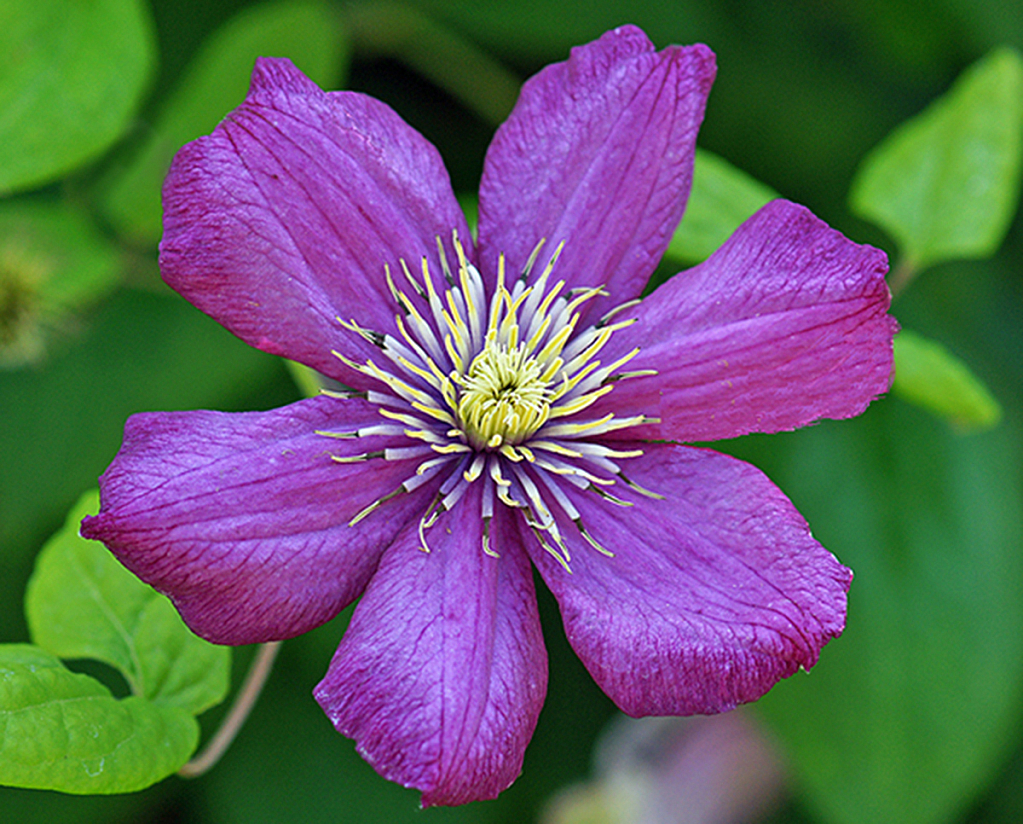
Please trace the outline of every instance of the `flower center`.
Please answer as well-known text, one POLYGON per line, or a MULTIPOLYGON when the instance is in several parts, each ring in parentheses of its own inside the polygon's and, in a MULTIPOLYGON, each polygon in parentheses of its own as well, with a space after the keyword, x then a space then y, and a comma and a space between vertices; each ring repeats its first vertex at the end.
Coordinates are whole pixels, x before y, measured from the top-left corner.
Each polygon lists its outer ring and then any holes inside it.
POLYGON ((639 301, 630 301, 605 314, 593 325, 579 331, 580 306, 603 293, 599 286, 567 290, 564 281, 549 284, 561 247, 555 250, 537 278, 530 276, 543 242, 535 248, 518 280, 506 286, 504 257, 499 258, 495 289, 488 295, 480 273, 467 259, 455 233, 452 241, 458 260, 457 270, 450 269, 439 237, 437 249, 447 288, 440 293, 424 256, 421 277, 415 277, 402 259, 401 270, 412 291, 401 291, 385 265, 386 281, 402 314, 395 316, 395 334, 365 329, 354 320, 337 319, 342 327, 379 348, 384 360, 359 364, 334 351, 347 366, 381 383, 380 391, 324 392, 341 398, 360 397, 377 406, 384 422, 349 431, 320 431, 323 436, 342 439, 381 436, 408 438, 408 445, 331 457, 340 464, 377 459, 418 461, 414 472, 396 490, 365 507, 349 522, 355 525, 397 494, 411 492, 440 477, 436 497, 420 520, 419 533, 423 548, 428 551, 426 532, 442 513, 451 511, 472 483, 483 484, 480 515, 484 524, 483 550, 490 555, 489 524, 498 503, 520 511, 542 546, 567 568, 570 558, 557 521, 565 516, 593 548, 608 553, 588 532, 566 489, 593 492, 614 505, 633 506, 606 490, 619 482, 642 494, 659 498, 626 478, 616 461, 642 455, 639 449, 620 450, 601 442, 606 433, 655 421, 647 416, 586 415, 585 411, 627 377, 656 374, 653 370, 622 371, 639 350, 635 348, 608 364, 597 357, 613 333, 635 321, 610 319, 639 301))
POLYGON ((472 362, 466 375, 459 378, 462 388, 457 411, 463 430, 472 446, 478 449, 497 449, 506 443, 514 445, 522 443, 545 423, 550 415, 549 392, 538 361, 527 354, 525 346, 508 347, 490 340, 472 362))

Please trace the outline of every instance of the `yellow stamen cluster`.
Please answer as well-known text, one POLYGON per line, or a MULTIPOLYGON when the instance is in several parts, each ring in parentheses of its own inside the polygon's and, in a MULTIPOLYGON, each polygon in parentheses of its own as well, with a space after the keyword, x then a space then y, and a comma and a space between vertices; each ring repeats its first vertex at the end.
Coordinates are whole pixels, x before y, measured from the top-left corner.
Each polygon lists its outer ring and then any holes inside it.
POLYGON ((488 342, 484 349, 473 361, 467 374, 458 378, 462 390, 458 404, 458 417, 469 443, 477 449, 498 449, 504 444, 520 444, 539 429, 548 419, 550 412, 548 385, 550 381, 541 371, 540 363, 534 358, 529 357, 523 345, 508 349, 494 342, 488 342))
POLYGON ((542 244, 537 245, 519 280, 506 287, 504 258, 500 256, 494 292, 487 296, 482 277, 467 259, 456 234, 452 239, 459 266, 452 272, 438 237, 439 259, 449 288, 440 293, 423 257, 421 278, 415 278, 403 260, 400 267, 412 291, 398 289, 387 266, 384 271, 390 292, 405 315, 395 317, 397 336, 365 329, 354 320, 338 319, 342 326, 378 347, 389 363, 356 363, 335 351, 344 364, 382 383, 385 390, 357 393, 375 405, 386 422, 350 432, 322 432, 330 437, 405 436, 415 445, 334 457, 341 464, 381 458, 385 460, 424 459, 398 489, 356 514, 354 525, 396 494, 411 491, 441 476, 436 498, 419 522, 420 541, 427 550, 425 533, 441 513, 451 510, 472 483, 482 483, 483 551, 492 554, 487 531, 496 501, 522 512, 541 544, 567 568, 570 556, 559 529, 557 510, 570 520, 588 544, 606 553, 585 528, 565 489, 591 490, 615 505, 632 506, 603 489, 620 481, 639 493, 650 494, 625 478, 615 461, 643 454, 638 450, 619 451, 592 440, 612 431, 652 422, 648 416, 617 417, 611 413, 588 419, 578 415, 612 390, 618 380, 651 372, 623 372, 621 368, 639 352, 636 348, 606 366, 596 357, 615 331, 633 324, 632 320, 610 322, 613 316, 639 301, 625 303, 577 334, 581 305, 604 293, 596 286, 565 292, 564 280, 547 287, 562 246, 558 247, 533 283, 528 280, 542 244), (543 535, 551 537, 557 548, 551 548, 543 535))

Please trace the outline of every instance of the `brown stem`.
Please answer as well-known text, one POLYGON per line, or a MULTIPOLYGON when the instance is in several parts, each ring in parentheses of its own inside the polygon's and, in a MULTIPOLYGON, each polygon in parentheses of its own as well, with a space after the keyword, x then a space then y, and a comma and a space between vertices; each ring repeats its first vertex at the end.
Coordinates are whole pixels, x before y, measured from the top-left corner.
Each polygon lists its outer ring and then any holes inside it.
POLYGON ((222 722, 220 727, 201 753, 189 761, 178 771, 178 775, 184 778, 192 778, 200 776, 213 767, 230 745, 247 718, 259 695, 271 670, 281 642, 277 641, 260 645, 252 662, 244 682, 235 699, 234 703, 222 722))

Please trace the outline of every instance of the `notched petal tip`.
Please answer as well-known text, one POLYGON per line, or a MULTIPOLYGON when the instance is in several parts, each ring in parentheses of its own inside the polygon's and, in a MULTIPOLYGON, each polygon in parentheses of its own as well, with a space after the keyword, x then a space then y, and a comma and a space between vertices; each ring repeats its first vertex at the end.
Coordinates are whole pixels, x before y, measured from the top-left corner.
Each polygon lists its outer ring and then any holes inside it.
MULTIPOLYGON (((656 377, 640 377, 624 383, 614 398, 623 414, 638 411, 658 416, 663 423, 640 430, 640 438, 709 441, 750 433, 791 430, 823 418, 844 418, 861 414, 871 402, 888 390, 892 381, 894 319, 889 316, 890 294, 885 279, 889 261, 882 250, 852 242, 801 206, 781 199, 770 202, 741 225, 727 242, 705 262, 666 281, 633 312, 637 322, 611 341, 607 358, 636 345, 642 349, 629 368, 658 370, 656 377)), ((604 411, 600 401, 593 411, 604 411)))
POLYGON ((498 131, 488 151, 481 180, 479 238, 481 271, 493 281, 499 254, 504 254, 511 269, 523 267, 540 237, 565 244, 558 271, 570 288, 604 286, 613 298, 600 297, 583 312, 601 315, 607 308, 639 294, 659 260, 681 218, 690 189, 697 133, 715 72, 714 54, 706 46, 670 47, 658 53, 644 34, 634 27, 623 27, 572 51, 568 61, 550 65, 526 82, 513 112, 498 131))
POLYGON ((385 554, 356 611, 327 673, 313 693, 338 732, 355 739, 360 755, 385 778, 422 791, 422 806, 448 806, 497 797, 519 775, 526 746, 533 733, 546 690, 547 667, 529 563, 508 526, 506 514, 495 513, 490 537, 503 548, 500 560, 486 555, 480 549, 479 491, 474 488, 434 526, 432 553, 422 553, 416 528, 407 530, 385 554))
POLYGON ((412 520, 435 491, 428 485, 391 503, 388 518, 367 519, 356 528, 347 525, 352 516, 371 501, 393 490, 414 471, 414 461, 379 461, 369 464, 337 464, 330 454, 389 446, 383 435, 328 443, 316 430, 376 424, 376 410, 360 399, 314 398, 271 412, 240 413, 190 412, 140 414, 128 419, 123 447, 100 480, 101 510, 82 522, 82 535, 103 542, 132 573, 172 598, 186 623, 199 635, 220 644, 245 644, 292 637, 329 620, 361 593, 381 554, 405 522, 412 520))
POLYGON ((286 57, 257 57, 250 80, 250 85, 247 97, 250 100, 258 98, 265 91, 281 91, 294 94, 307 94, 313 96, 321 96, 325 93, 286 57))
POLYGON ((257 61, 248 97, 209 135, 185 145, 176 155, 163 188, 164 235, 160 245, 160 270, 166 283, 250 345, 300 362, 355 388, 366 388, 370 382, 330 354, 332 349, 342 350, 352 361, 365 362, 372 350, 362 339, 337 325, 340 310, 372 329, 392 329, 397 306, 386 283, 385 267, 437 257, 437 237, 449 238, 455 228, 468 244, 469 232, 438 151, 385 104, 356 92, 323 92, 286 59, 267 58, 257 61))

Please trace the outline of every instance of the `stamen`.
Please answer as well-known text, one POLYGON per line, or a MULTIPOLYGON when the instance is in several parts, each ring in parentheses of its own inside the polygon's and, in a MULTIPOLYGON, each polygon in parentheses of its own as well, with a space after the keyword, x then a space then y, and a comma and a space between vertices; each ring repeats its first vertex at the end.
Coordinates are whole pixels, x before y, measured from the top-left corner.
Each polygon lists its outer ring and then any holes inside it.
POLYGON ((575 522, 579 520, 580 514, 563 490, 559 487, 555 478, 551 477, 548 473, 542 472, 536 474, 551 493, 559 505, 568 517, 575 522))
MULTIPOLYGON (((558 244, 540 276, 534 284, 529 298, 523 306, 521 314, 522 324, 527 327, 531 327, 541 302, 545 297, 546 284, 553 269, 564 248, 564 241, 558 244)), ((563 286, 563 282, 552 289, 551 300, 556 296, 563 286)))
POLYGON ((614 558, 615 554, 598 543, 589 533, 585 528, 580 517, 574 521, 583 538, 600 553, 610 558, 614 558))
POLYGON ((491 549, 489 539, 489 533, 491 518, 490 516, 483 516, 483 524, 482 547, 484 554, 494 558, 500 558, 499 554, 491 549))
POLYGON ((371 459, 384 457, 385 454, 383 450, 378 451, 349 456, 342 456, 330 455, 331 459, 337 463, 350 463, 363 462, 371 459))
POLYGON ((566 478, 571 481, 576 478, 582 479, 585 483, 575 483, 575 485, 584 488, 589 484, 596 484, 602 486, 612 486, 616 483, 614 479, 602 478, 591 473, 572 463, 568 463, 553 457, 538 459, 537 465, 566 478))
POLYGON ((385 336, 381 333, 366 329, 360 326, 353 320, 346 322, 340 316, 336 316, 336 320, 346 329, 356 333, 372 344, 380 348, 384 348, 384 342, 385 336))
MULTIPOLYGON (((445 279, 450 286, 455 286, 455 281, 451 272, 441 238, 438 234, 435 238, 438 251, 438 255, 445 279)), ((453 233, 453 238, 457 249, 458 244, 457 233, 457 229, 453 233)))
MULTIPOLYGON (((635 449, 626 451, 616 450, 601 444, 585 443, 576 443, 577 448, 582 455, 609 458, 630 458, 643 456, 644 452, 642 449, 635 449)), ((618 475, 618 470, 614 473, 618 475)))
POLYGON ((349 527, 353 527, 383 504, 406 491, 402 485, 399 488, 378 499, 362 510, 351 520, 347 523, 349 527))
POLYGON ((569 560, 565 558, 547 543, 542 536, 540 531, 536 526, 532 526, 532 530, 542 548, 559 562, 565 571, 571 575, 572 571, 569 565, 569 560))
POLYGON ((587 488, 591 491, 595 492, 603 498, 616 505, 623 507, 632 507, 633 503, 622 499, 615 496, 602 489, 598 486, 591 485, 587 488))
POLYGON ((465 480, 470 483, 476 480, 482 474, 486 461, 486 456, 484 452, 477 454, 469 468, 465 471, 464 476, 465 480))
POLYGON ((401 305, 401 296, 399 290, 397 289, 392 277, 389 265, 385 262, 384 264, 385 280, 392 297, 399 306, 401 305))
POLYGON ((320 388, 318 394, 338 399, 346 400, 355 398, 366 399, 368 394, 367 392, 354 390, 333 390, 325 388, 320 388))
POLYGON ((611 375, 607 380, 609 382, 615 382, 626 379, 636 377, 656 376, 658 374, 658 370, 650 369, 643 369, 641 370, 637 370, 615 374, 611 375))
POLYGON ((426 540, 425 532, 435 521, 438 515, 438 509, 440 505, 439 500, 435 499, 431 505, 420 519, 418 527, 418 534, 421 551, 429 554, 431 551, 426 540))
MULTIPOLYGON (((406 479, 405 484, 407 488, 409 483, 420 478, 427 479, 435 474, 434 469, 438 469, 456 459, 452 457, 442 456, 425 461, 418 466, 416 470, 416 477, 411 479, 406 479)), ((416 483, 417 486, 426 480, 416 483)))
POLYGON ((538 488, 525 472, 518 467, 512 467, 516 478, 523 487, 531 504, 540 515, 540 524, 545 530, 554 523, 554 516, 543 500, 538 488))
POLYGON ((352 519, 353 526, 396 495, 438 483, 435 496, 418 521, 421 549, 429 551, 426 532, 461 500, 472 483, 481 483, 482 552, 496 558, 489 532, 496 502, 518 510, 541 544, 569 572, 570 553, 558 526, 571 520, 585 540, 604 555, 613 556, 587 532, 568 492, 591 490, 615 505, 634 506, 602 489, 620 481, 647 497, 661 497, 629 481, 615 461, 638 457, 643 450, 618 450, 593 441, 606 433, 657 421, 643 414, 617 418, 614 413, 579 421, 580 414, 613 391, 620 379, 656 374, 655 369, 623 370, 640 349, 634 348, 605 367, 597 357, 612 335, 637 321, 612 319, 640 301, 625 302, 603 315, 597 323, 576 334, 584 304, 606 294, 601 285, 567 289, 565 280, 552 281, 564 244, 555 247, 537 278, 532 275, 546 241, 535 244, 518 279, 506 286, 506 256, 498 255, 495 291, 489 296, 479 271, 469 258, 456 230, 451 233, 449 248, 437 235, 437 260, 443 280, 435 281, 426 255, 421 256, 418 276, 399 258, 406 284, 399 288, 388 264, 383 265, 387 286, 398 307, 393 335, 362 327, 355 318, 337 322, 381 350, 386 357, 357 364, 338 352, 333 353, 348 367, 380 383, 378 391, 324 392, 333 398, 363 398, 388 421, 350 431, 321 431, 320 435, 341 440, 370 436, 411 439, 407 447, 398 442, 379 450, 331 457, 337 463, 356 463, 377 459, 418 462, 414 471, 396 490, 371 503, 352 519), (457 260, 450 263, 446 248, 453 250, 457 260))
POLYGON ((529 256, 521 272, 520 276, 522 281, 525 282, 533 267, 537 259, 542 248, 546 242, 546 238, 541 238, 534 247, 529 256))
POLYGON ((384 450, 384 458, 388 461, 406 460, 433 454, 433 450, 428 446, 424 445, 422 446, 400 447, 389 447, 384 450))
POLYGON ((488 471, 491 478, 499 487, 506 488, 510 486, 511 482, 503 477, 501 470, 501 463, 495 456, 491 456, 488 460, 488 471))
POLYGON ((582 453, 578 451, 552 441, 540 440, 530 440, 530 446, 534 449, 541 449, 555 453, 563 456, 577 458, 582 457, 582 453))
POLYGON ((619 470, 618 476, 627 486, 639 493, 650 498, 658 500, 665 500, 665 496, 655 492, 646 489, 628 478, 619 470))
POLYGON ((605 326, 613 316, 625 310, 642 303, 641 299, 637 298, 626 302, 625 302, 615 307, 602 316, 595 325, 599 328, 605 326))
POLYGON ((470 447, 464 444, 455 443, 441 445, 435 444, 431 446, 437 453, 444 454, 466 453, 472 451, 470 447))
POLYGON ((440 421, 449 425, 455 425, 455 418, 447 412, 431 405, 427 405, 418 402, 414 402, 410 405, 417 410, 423 412, 440 421))
POLYGON ((400 265, 407 280, 419 297, 425 299, 427 296, 423 289, 416 281, 412 275, 404 259, 400 259, 400 265))

